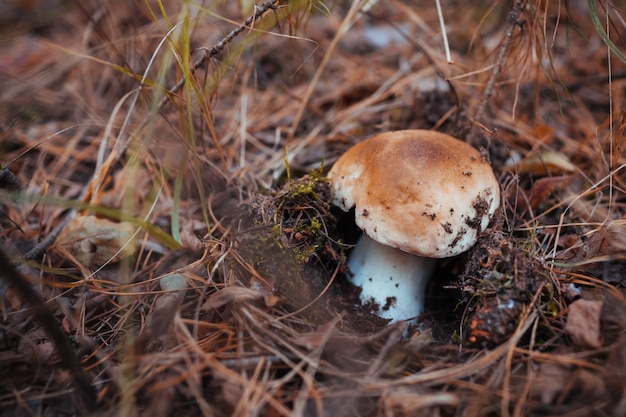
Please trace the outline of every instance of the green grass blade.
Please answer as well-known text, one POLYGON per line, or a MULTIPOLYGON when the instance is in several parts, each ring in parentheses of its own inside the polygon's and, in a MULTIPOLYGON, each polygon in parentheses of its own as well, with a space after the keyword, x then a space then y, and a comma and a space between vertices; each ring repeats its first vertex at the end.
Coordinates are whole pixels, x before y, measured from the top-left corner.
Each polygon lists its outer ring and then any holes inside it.
POLYGON ((601 38, 610 49, 626 64, 626 57, 611 40, 604 29, 602 25, 596 9, 595 0, 588 0, 589 9, 592 22, 594 26, 601 38))

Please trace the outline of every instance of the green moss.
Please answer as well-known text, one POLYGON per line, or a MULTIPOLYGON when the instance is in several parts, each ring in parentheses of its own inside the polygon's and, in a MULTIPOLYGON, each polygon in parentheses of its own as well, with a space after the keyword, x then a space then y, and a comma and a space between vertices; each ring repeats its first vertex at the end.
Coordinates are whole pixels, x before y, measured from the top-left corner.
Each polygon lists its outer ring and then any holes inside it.
MULTIPOLYGON (((300 178, 289 181, 273 193, 257 195, 246 207, 246 212, 237 238, 239 251, 243 259, 268 281, 277 294, 284 297, 287 302, 297 308, 307 305, 323 290, 328 278, 327 271, 334 269, 341 258, 341 245, 331 238, 332 233, 329 229, 336 223, 331 213, 331 187, 320 168, 300 178)), ((322 320, 327 311, 321 307, 309 307, 306 314, 311 322, 322 320)))

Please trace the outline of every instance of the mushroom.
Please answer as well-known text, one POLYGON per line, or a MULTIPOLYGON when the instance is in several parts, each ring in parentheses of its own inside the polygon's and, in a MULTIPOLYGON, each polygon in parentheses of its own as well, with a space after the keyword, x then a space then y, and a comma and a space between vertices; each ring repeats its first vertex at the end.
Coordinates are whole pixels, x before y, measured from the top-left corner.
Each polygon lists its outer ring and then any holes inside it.
POLYGON ((333 203, 345 211, 355 208, 355 221, 363 234, 348 257, 348 265, 352 273, 351 282, 361 288, 361 300, 365 302, 374 301, 379 307, 379 315, 393 321, 413 319, 423 313, 426 284, 434 268, 437 258, 452 257, 473 247, 479 233, 487 227, 500 202, 500 188, 488 161, 473 147, 446 134, 424 130, 404 130, 379 134, 355 145, 339 158, 328 174, 334 191, 333 203))

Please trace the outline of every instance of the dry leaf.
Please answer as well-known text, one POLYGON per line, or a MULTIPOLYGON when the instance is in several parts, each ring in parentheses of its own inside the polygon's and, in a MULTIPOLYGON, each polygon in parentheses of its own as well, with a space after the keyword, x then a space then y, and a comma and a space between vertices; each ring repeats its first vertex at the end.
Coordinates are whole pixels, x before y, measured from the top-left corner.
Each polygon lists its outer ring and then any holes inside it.
POLYGON ((54 356, 56 352, 54 344, 49 340, 45 331, 41 327, 37 327, 30 330, 22 337, 18 346, 17 350, 24 358, 37 364, 46 364, 55 363, 59 360, 54 356))
POLYGON ((565 172, 572 172, 577 169, 564 154, 547 150, 546 152, 526 158, 514 164, 506 166, 510 171, 514 171, 520 174, 530 173, 538 175, 546 175, 565 172))
POLYGON ((156 299, 152 308, 146 318, 146 326, 138 338, 136 346, 139 349, 150 348, 149 344, 165 341, 167 336, 172 334, 169 330, 183 301, 188 285, 187 279, 184 275, 176 273, 172 273, 161 278, 160 283, 161 289, 168 292, 159 295, 156 299))
POLYGON ((248 288, 232 286, 224 288, 210 296, 208 300, 202 305, 202 310, 206 311, 216 309, 232 302, 241 302, 246 301, 261 300, 263 299, 263 295, 257 291, 248 288))
POLYGON ((401 387, 394 390, 383 397, 382 402, 384 407, 396 411, 398 415, 430 415, 427 411, 429 408, 437 406, 447 406, 454 407, 458 405, 460 401, 459 396, 453 393, 442 392, 432 393, 424 393, 417 391, 414 387, 413 389, 401 387))
POLYGON ((57 243, 78 260, 83 266, 90 267, 100 266, 108 262, 119 261, 123 255, 128 255, 134 252, 135 247, 131 239, 135 230, 133 226, 124 222, 118 223, 91 215, 74 217, 64 229, 57 239, 57 243))
POLYGON ((599 348, 602 344, 600 333, 600 319, 603 303, 602 301, 596 301, 580 299, 572 303, 569 308, 565 330, 576 344, 584 347, 599 348))
POLYGON ((543 202, 555 191, 564 189, 570 182, 572 178, 571 176, 559 176, 557 177, 547 177, 538 179, 533 186, 530 195, 529 202, 530 206, 534 209, 538 207, 543 202))
POLYGON ((561 393, 569 375, 569 370, 559 364, 551 363, 543 363, 539 365, 537 381, 531 388, 531 392, 533 396, 539 399, 542 404, 546 405, 554 403, 557 396, 561 393))
POLYGON ((596 373, 579 367, 574 367, 559 363, 553 363, 549 362, 540 364, 537 373, 536 379, 532 386, 531 391, 532 396, 539 399, 542 404, 546 405, 567 403, 572 404, 575 402, 593 401, 597 399, 606 399, 608 393, 606 384, 602 377, 596 373))
MULTIPOLYGON (((610 385, 626 387, 626 334, 621 333, 609 352, 607 360, 607 365, 605 373, 605 378, 610 385)), ((626 404, 624 404, 625 408, 626 404)))

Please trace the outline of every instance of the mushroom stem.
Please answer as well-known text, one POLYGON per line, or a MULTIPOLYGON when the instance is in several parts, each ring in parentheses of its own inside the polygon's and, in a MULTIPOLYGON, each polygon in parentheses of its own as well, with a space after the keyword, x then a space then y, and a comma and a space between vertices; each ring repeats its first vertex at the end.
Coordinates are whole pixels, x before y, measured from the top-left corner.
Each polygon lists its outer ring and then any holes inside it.
POLYGON ((424 302, 426 285, 436 263, 435 259, 417 256, 376 242, 364 233, 359 240, 349 256, 348 264, 353 275, 351 281, 354 285, 362 288, 361 299, 364 303, 372 300, 379 305, 379 313, 381 317, 394 321, 407 320, 413 320, 424 311, 424 302))

